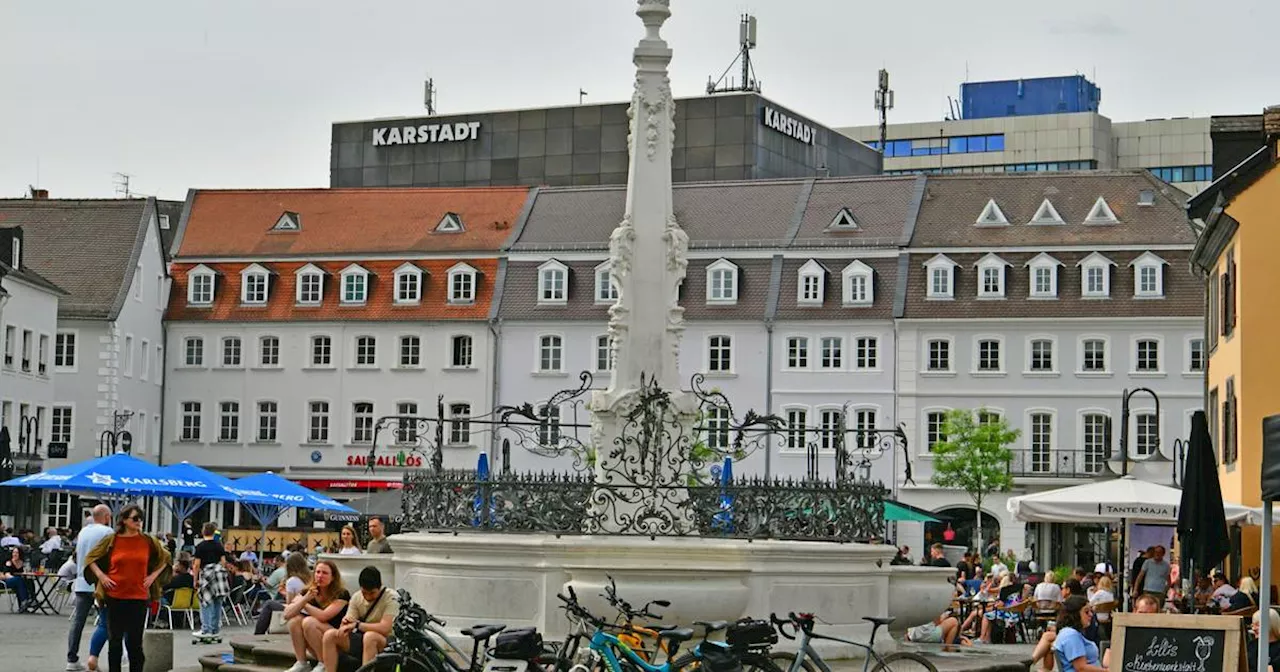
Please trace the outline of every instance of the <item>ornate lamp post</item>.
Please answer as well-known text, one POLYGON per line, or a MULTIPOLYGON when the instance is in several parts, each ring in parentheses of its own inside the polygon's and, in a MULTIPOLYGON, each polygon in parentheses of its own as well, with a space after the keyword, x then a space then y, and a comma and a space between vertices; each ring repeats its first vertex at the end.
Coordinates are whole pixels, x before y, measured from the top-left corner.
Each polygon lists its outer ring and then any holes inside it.
POLYGON ((112 428, 102 431, 99 442, 99 457, 104 457, 116 453, 118 448, 123 453, 130 453, 132 446, 132 434, 124 429, 130 419, 135 414, 131 411, 121 412, 116 410, 113 414, 112 428))

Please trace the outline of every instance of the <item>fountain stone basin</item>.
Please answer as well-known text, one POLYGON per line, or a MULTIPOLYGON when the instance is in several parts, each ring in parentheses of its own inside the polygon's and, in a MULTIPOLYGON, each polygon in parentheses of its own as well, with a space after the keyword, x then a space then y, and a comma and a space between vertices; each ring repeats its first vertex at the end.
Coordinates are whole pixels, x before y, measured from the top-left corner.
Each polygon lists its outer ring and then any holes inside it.
POLYGON ((911 627, 931 621, 950 605, 954 595, 954 586, 946 579, 955 577, 957 571, 952 568, 904 565, 890 566, 889 583, 889 614, 897 618, 890 628, 893 633, 900 633, 911 627))
MULTIPOLYGON (((450 633, 479 622, 502 623, 510 627, 535 626, 550 639, 563 638, 569 626, 557 596, 573 585, 581 604, 604 618, 615 614, 601 596, 610 576, 617 582, 619 595, 637 607, 657 598, 671 601, 671 607, 660 609, 663 623, 691 624, 696 620, 734 620, 747 616, 767 619, 770 613, 813 612, 823 621, 821 632, 865 642, 872 628, 862 617, 890 615, 891 569, 888 562, 895 554, 893 546, 815 542, 681 537, 655 539, 614 536, 572 536, 418 532, 392 536, 395 588, 405 588, 431 613, 447 620, 450 633)), ((845 658, 859 651, 852 646, 815 642, 822 654, 845 658)), ((783 639, 780 648, 793 643, 783 639)))

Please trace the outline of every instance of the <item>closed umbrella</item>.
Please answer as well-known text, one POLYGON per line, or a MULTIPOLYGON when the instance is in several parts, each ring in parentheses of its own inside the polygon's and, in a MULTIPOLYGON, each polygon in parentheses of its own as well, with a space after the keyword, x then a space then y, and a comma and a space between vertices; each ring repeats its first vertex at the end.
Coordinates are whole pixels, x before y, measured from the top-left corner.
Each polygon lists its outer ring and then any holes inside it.
POLYGON ((1231 551, 1216 459, 1204 411, 1196 411, 1193 415, 1187 453, 1185 457, 1183 487, 1177 524, 1177 529, 1184 559, 1191 561, 1193 568, 1184 575, 1190 578, 1195 570, 1203 572, 1220 564, 1231 551))

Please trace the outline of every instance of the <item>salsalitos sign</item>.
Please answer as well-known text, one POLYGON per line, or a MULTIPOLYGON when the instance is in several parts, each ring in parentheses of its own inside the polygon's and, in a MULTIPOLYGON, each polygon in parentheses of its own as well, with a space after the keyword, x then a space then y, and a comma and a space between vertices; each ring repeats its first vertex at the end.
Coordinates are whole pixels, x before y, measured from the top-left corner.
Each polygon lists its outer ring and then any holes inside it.
MULTIPOLYGON (((423 462, 421 456, 408 454, 401 452, 393 455, 379 455, 374 458, 372 465, 378 467, 421 467, 423 462)), ((358 466, 363 467, 371 465, 367 455, 347 455, 347 466, 358 466)))
POLYGON ((1121 672, 1243 672, 1241 620, 1237 617, 1149 614, 1114 614, 1111 669, 1121 672), (1116 653, 1121 654, 1117 663, 1116 653))
POLYGON ((763 122, 765 126, 806 144, 813 144, 814 136, 814 130, 812 126, 773 108, 765 105, 762 109, 763 122))
POLYGON ((372 135, 372 146, 382 146, 454 142, 478 139, 478 134, 481 122, 441 123, 384 127, 374 129, 372 135))

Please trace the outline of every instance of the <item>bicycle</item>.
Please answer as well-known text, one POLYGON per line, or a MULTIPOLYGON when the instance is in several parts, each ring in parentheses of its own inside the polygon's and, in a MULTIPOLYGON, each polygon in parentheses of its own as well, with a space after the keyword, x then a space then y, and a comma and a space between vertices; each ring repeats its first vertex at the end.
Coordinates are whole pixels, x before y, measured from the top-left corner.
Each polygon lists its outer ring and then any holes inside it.
POLYGON ((611 576, 605 575, 609 582, 601 596, 619 612, 614 624, 622 628, 617 635, 620 640, 647 661, 652 661, 660 652, 666 654, 670 659, 671 653, 657 636, 660 629, 636 625, 635 621, 639 619, 660 620, 661 616, 651 611, 654 606, 665 608, 671 607, 668 600, 653 600, 637 610, 627 601, 618 596, 615 580, 611 576), (654 641, 654 650, 648 649, 646 639, 654 641))
POLYGON ((800 639, 797 653, 783 652, 774 652, 769 655, 775 660, 790 660, 785 672, 831 672, 831 668, 811 645, 811 640, 826 640, 854 646, 866 650, 867 656, 864 662, 863 672, 893 672, 901 670, 908 666, 901 664, 909 662, 924 668, 928 672, 937 672, 936 666, 927 658, 919 653, 908 651, 897 651, 882 657, 874 648, 875 637, 880 627, 890 625, 895 619, 891 617, 866 617, 862 619, 874 624, 869 642, 863 643, 814 632, 815 616, 810 613, 797 614, 791 611, 788 620, 779 619, 775 614, 770 614, 770 621, 780 635, 790 640, 800 639), (870 668, 873 659, 877 664, 870 668), (787 633, 787 626, 791 627, 791 632, 787 633))
POLYGON ((659 649, 668 651, 668 659, 659 665, 647 660, 620 639, 617 635, 609 633, 610 629, 622 632, 627 632, 626 626, 612 624, 593 614, 579 604, 572 586, 567 589, 570 595, 557 594, 558 598, 564 603, 562 607, 573 625, 573 631, 584 633, 591 630, 588 648, 581 661, 575 660, 569 672, 674 672, 677 668, 673 667, 671 657, 675 656, 681 644, 694 638, 693 628, 665 628, 657 631, 659 649))

